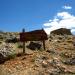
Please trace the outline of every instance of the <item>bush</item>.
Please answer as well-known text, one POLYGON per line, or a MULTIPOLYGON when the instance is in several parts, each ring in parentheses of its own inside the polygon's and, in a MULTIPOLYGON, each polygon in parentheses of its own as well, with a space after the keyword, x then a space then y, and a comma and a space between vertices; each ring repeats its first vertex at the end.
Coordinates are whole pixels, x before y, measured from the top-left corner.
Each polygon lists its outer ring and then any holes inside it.
POLYGON ((18 45, 18 48, 23 48, 23 46, 20 42, 18 45))
POLYGON ((0 35, 0 40, 3 40, 3 36, 0 35))
POLYGON ((5 58, 0 52, 0 64, 1 64, 5 62, 5 58))
POLYGON ((18 40, 15 36, 14 38, 10 38, 6 39, 5 43, 6 42, 9 43, 15 43, 19 41, 19 38, 18 40))
POLYGON ((34 50, 38 49, 38 51, 41 47, 41 44, 32 42, 30 42, 30 44, 26 47, 32 50, 34 50))
POLYGON ((16 56, 16 54, 10 54, 12 55, 8 55, 7 59, 10 60, 10 59, 14 59, 16 56))
POLYGON ((1 40, 0 43, 1 44, 2 44, 1 40))

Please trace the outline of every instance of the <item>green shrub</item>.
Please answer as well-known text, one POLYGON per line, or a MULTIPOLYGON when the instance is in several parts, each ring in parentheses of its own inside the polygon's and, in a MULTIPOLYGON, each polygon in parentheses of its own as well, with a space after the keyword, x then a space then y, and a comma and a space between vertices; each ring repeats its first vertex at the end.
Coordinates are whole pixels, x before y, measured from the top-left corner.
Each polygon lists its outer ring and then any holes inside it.
POLYGON ((23 45, 22 44, 18 44, 18 48, 23 48, 23 45))
POLYGON ((10 54, 12 55, 8 55, 7 59, 10 60, 10 59, 14 59, 16 56, 16 54, 10 54))
POLYGON ((15 37, 13 38, 14 37, 10 38, 7 38, 5 42, 8 43, 15 43, 19 41, 20 40, 15 37))
POLYGON ((1 40, 0 43, 1 44, 2 44, 1 40))

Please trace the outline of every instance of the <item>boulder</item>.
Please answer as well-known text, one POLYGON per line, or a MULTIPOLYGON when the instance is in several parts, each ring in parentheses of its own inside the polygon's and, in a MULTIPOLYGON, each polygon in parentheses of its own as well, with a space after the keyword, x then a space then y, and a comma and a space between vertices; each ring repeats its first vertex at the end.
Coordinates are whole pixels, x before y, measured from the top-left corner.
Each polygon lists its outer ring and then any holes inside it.
POLYGON ((62 35, 66 34, 67 35, 72 35, 70 29, 62 28, 55 30, 50 33, 51 34, 62 35))
POLYGON ((13 45, 7 44, 4 45, 4 43, 0 48, 0 63, 4 62, 5 61, 10 58, 11 58, 15 55, 15 51, 12 46, 13 45))

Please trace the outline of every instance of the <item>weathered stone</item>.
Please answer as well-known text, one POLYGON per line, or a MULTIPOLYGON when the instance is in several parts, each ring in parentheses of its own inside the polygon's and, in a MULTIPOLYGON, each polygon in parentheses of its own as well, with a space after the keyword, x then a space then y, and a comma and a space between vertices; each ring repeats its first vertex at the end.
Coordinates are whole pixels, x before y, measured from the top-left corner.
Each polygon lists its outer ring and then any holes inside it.
POLYGON ((63 35, 65 34, 70 35, 72 35, 70 29, 62 28, 55 30, 50 33, 51 34, 63 35))
POLYGON ((42 67, 45 68, 49 67, 48 66, 48 63, 45 61, 42 62, 42 67))
POLYGON ((7 58, 14 55, 15 53, 15 51, 14 51, 12 46, 9 44, 3 44, 0 48, 0 59, 1 61, 5 61, 6 59, 7 58))
POLYGON ((71 58, 66 60, 63 62, 68 65, 75 65, 75 58, 71 58))

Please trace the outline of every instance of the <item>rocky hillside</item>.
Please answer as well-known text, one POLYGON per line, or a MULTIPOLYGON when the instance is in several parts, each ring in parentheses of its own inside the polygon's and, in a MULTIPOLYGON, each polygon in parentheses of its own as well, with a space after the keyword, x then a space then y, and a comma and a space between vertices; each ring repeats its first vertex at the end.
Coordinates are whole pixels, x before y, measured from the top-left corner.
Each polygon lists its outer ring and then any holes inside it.
MULTIPOLYGON (((63 35, 55 34, 54 35, 53 32, 52 32, 49 37, 45 44, 46 44, 46 50, 43 50, 43 48, 42 43, 38 41, 36 42, 32 41, 34 42, 26 42, 26 53, 24 56, 22 53, 22 44, 18 39, 19 35, 17 32, 16 34, 12 33, 8 33, 0 34, 4 37, 0 38, 0 61, 1 61, 3 62, 0 65, 0 75, 75 75, 75 43, 74 38, 75 36, 71 35, 72 34, 67 34, 63 35), (6 38, 8 36, 4 34, 7 34, 13 37, 12 39, 10 36, 10 39, 6 38), (6 61, 3 61, 1 60, 3 59, 6 61), (5 60, 5 57, 7 59, 5 60), (17 40, 14 40, 15 39, 17 40)), ((58 33, 59 32, 54 32, 54 33, 58 33)), ((61 33, 65 34, 63 32, 63 31, 61 33)), ((57 31, 59 31, 58 29, 57 31)))

